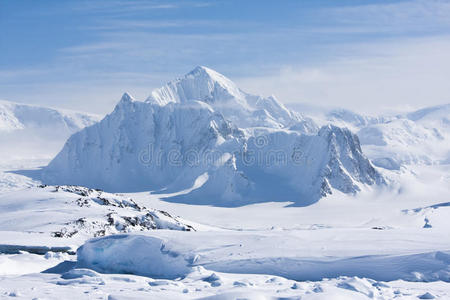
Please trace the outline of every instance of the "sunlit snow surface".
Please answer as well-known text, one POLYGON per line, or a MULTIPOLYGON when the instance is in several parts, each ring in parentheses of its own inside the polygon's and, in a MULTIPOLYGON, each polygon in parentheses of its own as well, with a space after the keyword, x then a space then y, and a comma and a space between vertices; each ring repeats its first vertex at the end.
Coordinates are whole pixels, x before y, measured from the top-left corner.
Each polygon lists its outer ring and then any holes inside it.
POLYGON ((389 189, 374 191, 364 191, 357 196, 336 194, 308 207, 286 207, 289 203, 266 203, 234 208, 189 205, 166 202, 148 193, 126 194, 122 198, 131 199, 138 205, 168 211, 174 216, 183 216, 197 231, 163 230, 136 232, 108 237, 99 237, 83 245, 89 235, 87 231, 69 238, 54 238, 51 233, 58 230, 67 222, 85 213, 87 218, 100 218, 109 208, 91 203, 90 209, 67 204, 78 198, 65 191, 55 192, 52 187, 36 188, 1 193, 1 239, 3 245, 28 245, 30 252, 39 252, 39 247, 53 247, 45 255, 23 252, 0 255, 0 295, 6 298, 15 295, 20 299, 137 299, 184 299, 207 297, 218 299, 274 299, 279 298, 326 299, 417 299, 421 296, 447 299, 450 295, 450 241, 447 237, 450 208, 448 204, 449 186, 448 166, 431 167, 423 166, 400 172, 388 171, 395 184, 389 189), (79 257, 70 253, 64 253, 66 248, 74 251, 78 248, 79 257))
MULTIPOLYGON (((450 299, 450 212, 449 117, 448 105, 405 114, 374 117, 363 116, 347 111, 335 111, 313 119, 322 126, 329 122, 339 126, 345 126, 359 135, 364 153, 376 162, 377 170, 386 180, 386 185, 362 186, 358 194, 346 194, 338 190, 310 205, 300 207, 278 200, 235 207, 200 205, 170 201, 171 197, 189 194, 209 180, 209 174, 199 173, 195 182, 184 189, 133 193, 111 193, 75 186, 42 186, 35 174, 63 147, 67 132, 60 136, 46 135, 31 141, 32 147, 22 147, 27 141, 15 142, 10 133, 27 134, 24 122, 17 123, 10 109, 2 115, 4 140, 0 162, 0 299, 335 299, 450 299)), ((219 95, 226 87, 236 98, 248 96, 219 77, 222 84, 211 92, 219 95)), ((179 88, 176 83, 153 94, 147 101, 155 101, 179 88)), ((211 72, 210 77, 220 76, 211 72)))

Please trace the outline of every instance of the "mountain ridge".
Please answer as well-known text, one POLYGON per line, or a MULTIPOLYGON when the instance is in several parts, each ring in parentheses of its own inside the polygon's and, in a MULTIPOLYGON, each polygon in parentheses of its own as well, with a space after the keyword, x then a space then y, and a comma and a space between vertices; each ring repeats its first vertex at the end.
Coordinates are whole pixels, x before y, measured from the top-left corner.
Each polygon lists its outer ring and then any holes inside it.
POLYGON ((97 121, 99 121, 101 117, 94 114, 71 110, 55 108, 37 105, 27 104, 3 100, 0 100, 0 130, 7 131, 36 127, 41 127, 66 128, 70 131, 78 130, 97 121))

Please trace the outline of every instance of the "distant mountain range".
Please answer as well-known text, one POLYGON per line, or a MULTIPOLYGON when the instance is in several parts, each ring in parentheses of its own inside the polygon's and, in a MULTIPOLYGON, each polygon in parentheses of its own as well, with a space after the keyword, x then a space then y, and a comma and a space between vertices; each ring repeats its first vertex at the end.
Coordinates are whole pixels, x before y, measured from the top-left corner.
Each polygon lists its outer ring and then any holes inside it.
POLYGON ((329 122, 342 126, 348 127, 359 136, 364 151, 376 166, 388 169, 400 169, 401 165, 420 164, 446 164, 450 163, 450 104, 435 106, 422 109, 410 113, 387 116, 371 117, 365 116, 346 110, 335 110, 328 113, 325 118, 329 122))
POLYGON ((17 103, 5 101, 0 101, 0 143, 3 147, 0 147, 0 162, 4 159, 8 160, 26 158, 50 158, 56 154, 62 147, 66 139, 72 134, 87 126, 91 125, 100 120, 102 116, 79 112, 17 103))

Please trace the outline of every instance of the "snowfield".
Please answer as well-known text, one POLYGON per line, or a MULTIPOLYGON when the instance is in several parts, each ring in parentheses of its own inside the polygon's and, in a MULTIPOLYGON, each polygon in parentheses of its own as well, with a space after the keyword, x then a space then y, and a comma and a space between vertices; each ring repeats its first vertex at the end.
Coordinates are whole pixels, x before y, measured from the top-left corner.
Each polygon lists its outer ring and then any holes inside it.
POLYGON ((1 159, 0 164, 0 299, 347 299, 450 299, 450 135, 450 105, 426 108, 409 113, 369 116, 338 109, 309 115, 290 110, 275 98, 249 95, 224 76, 205 67, 199 68, 153 92, 146 101, 138 101, 125 94, 112 113, 101 119, 82 114, 0 102, 1 159), (43 133, 31 141, 26 138, 31 133, 43 133), (170 152, 180 156, 167 161, 170 152), (27 142, 35 146, 22 149, 27 142), (54 128, 55 134, 49 134, 48 128, 54 128))

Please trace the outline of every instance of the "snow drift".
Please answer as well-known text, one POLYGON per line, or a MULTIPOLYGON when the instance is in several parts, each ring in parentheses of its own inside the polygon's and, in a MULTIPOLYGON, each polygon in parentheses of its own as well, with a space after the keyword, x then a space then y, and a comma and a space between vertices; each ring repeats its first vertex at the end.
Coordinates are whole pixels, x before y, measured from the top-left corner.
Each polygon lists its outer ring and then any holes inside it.
POLYGON ((304 258, 294 254, 296 249, 287 247, 288 243, 278 243, 277 251, 269 257, 258 252, 258 247, 267 251, 268 245, 263 245, 267 240, 245 235, 233 238, 228 237, 228 246, 217 246, 217 233, 200 232, 192 233, 192 240, 180 235, 175 234, 145 235, 116 235, 89 240, 77 250, 78 266, 89 268, 100 272, 111 273, 122 273, 140 275, 158 278, 175 278, 185 276, 192 271, 193 267, 201 266, 208 270, 229 273, 254 274, 267 274, 281 276, 295 280, 319 280, 341 276, 352 276, 365 277, 381 281, 404 280, 417 282, 422 281, 426 282, 442 280, 446 282, 450 282, 450 255, 448 251, 438 251, 413 254, 371 255, 347 257, 312 257, 304 258), (203 236, 203 244, 199 245, 192 241, 198 241, 198 235, 203 236), (240 250, 232 247, 240 248, 245 247, 246 251, 240 250), (238 251, 238 255, 233 251, 238 251))
POLYGON ((174 279, 178 277, 186 276, 191 270, 189 263, 180 253, 166 249, 163 239, 152 237, 121 235, 113 235, 103 239, 95 239, 87 242, 77 250, 78 266, 89 268, 100 272, 109 273, 120 273, 141 275, 156 278, 174 279))
POLYGON ((153 92, 145 102, 135 101, 129 94, 124 95, 112 113, 106 116, 102 121, 71 136, 62 150, 43 171, 44 182, 55 184, 73 184, 104 189, 110 191, 138 191, 147 190, 162 191, 170 196, 172 201, 232 206, 264 201, 292 201, 299 205, 308 205, 329 194, 335 189, 345 193, 356 193, 364 185, 382 184, 384 180, 362 153, 358 138, 348 130, 329 125, 319 129, 313 121, 289 110, 274 97, 263 98, 245 93, 223 75, 204 67, 198 67, 185 76, 153 92))

